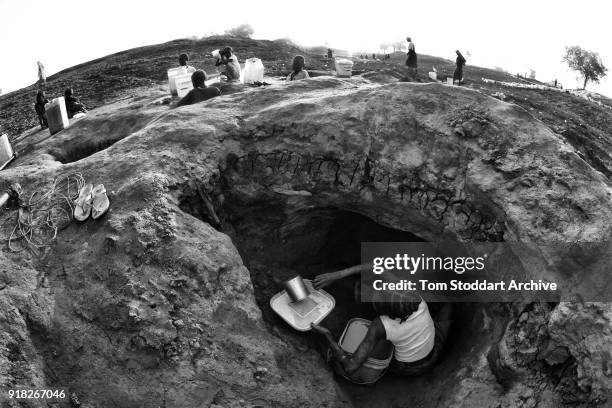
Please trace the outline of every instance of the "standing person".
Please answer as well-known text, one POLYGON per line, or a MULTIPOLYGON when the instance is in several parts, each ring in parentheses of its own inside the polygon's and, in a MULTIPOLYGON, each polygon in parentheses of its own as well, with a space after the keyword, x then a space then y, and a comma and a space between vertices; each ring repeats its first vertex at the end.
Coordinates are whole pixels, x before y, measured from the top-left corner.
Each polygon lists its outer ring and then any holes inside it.
POLYGON ((223 50, 219 52, 219 57, 217 60, 215 65, 218 67, 225 64, 225 68, 220 72, 226 76, 228 81, 238 81, 240 78, 241 70, 239 62, 237 56, 233 52, 232 47, 226 46, 223 50))
POLYGON ((36 102, 34 106, 38 117, 39 123, 41 126, 41 130, 48 128, 48 124, 46 115, 45 106, 49 101, 45 96, 44 92, 41 90, 37 92, 36 102))
POLYGON ((328 59, 332 59, 333 57, 333 52, 331 48, 328 48, 327 51, 327 55, 328 59))
POLYGON ((177 107, 193 104, 210 99, 217 96, 221 95, 220 90, 216 87, 213 86, 207 87, 205 83, 206 79, 207 79, 206 72, 202 70, 196 70, 191 77, 193 88, 190 92, 177 103, 177 107))
POLYGON ((460 86, 463 78, 463 68, 466 63, 465 59, 459 50, 456 50, 457 57, 456 60, 456 68, 453 75, 453 81, 458 81, 460 86))
POLYGON ((304 68, 305 66, 305 58, 301 55, 296 55, 293 60, 292 65, 293 72, 287 76, 287 80, 290 81, 305 79, 311 78, 308 73, 304 68))
POLYGON ((44 90, 46 86, 46 71, 44 65, 39 61, 37 62, 38 70, 38 75, 39 81, 38 81, 40 88, 44 90))
POLYGON ((406 39, 408 43, 408 50, 406 64, 408 68, 409 72, 414 79, 417 75, 417 55, 415 50, 415 46, 410 37, 407 37, 406 39))
POLYGON ((87 111, 83 104, 79 100, 78 98, 74 96, 73 88, 66 88, 64 95, 66 107, 68 118, 72 118, 78 113, 86 113, 87 111))
POLYGON ((373 52, 372 57, 373 60, 376 59, 376 54, 374 53, 373 52))
POLYGON ((183 53, 179 55, 179 64, 181 67, 185 67, 187 73, 192 73, 196 71, 196 67, 190 66, 186 63, 189 61, 189 56, 185 53, 183 53))

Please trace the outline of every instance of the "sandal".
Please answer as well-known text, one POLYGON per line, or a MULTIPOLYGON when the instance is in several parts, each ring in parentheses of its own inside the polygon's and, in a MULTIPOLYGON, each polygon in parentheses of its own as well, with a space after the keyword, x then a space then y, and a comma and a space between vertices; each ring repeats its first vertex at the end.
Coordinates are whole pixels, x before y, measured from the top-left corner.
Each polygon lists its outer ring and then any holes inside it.
POLYGON ((92 212, 92 219, 98 219, 108 211, 110 204, 105 188, 103 184, 99 184, 93 189, 92 193, 93 197, 92 212))
POLYGON ((92 202, 92 192, 93 184, 87 184, 80 189, 78 198, 75 200, 74 217, 76 219, 79 221, 85 221, 89 216, 91 212, 92 202))

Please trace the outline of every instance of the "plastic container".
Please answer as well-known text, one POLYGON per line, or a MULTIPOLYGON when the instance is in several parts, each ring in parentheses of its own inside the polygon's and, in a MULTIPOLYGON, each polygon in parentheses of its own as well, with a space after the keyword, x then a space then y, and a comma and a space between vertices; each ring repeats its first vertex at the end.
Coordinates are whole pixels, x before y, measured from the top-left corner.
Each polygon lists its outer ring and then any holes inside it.
POLYGON ((0 137, 0 170, 4 168, 14 157, 14 152, 11 146, 6 134, 2 134, 0 137))
POLYGON ((177 75, 173 77, 173 78, 176 89, 177 95, 180 98, 184 97, 189 91, 193 89, 192 79, 191 78, 192 74, 186 73, 184 74, 177 75))
POLYGON ((447 85, 452 85, 450 86, 454 85, 454 81, 452 77, 447 77, 447 85))
POLYGON ((353 63, 353 61, 346 59, 336 59, 335 61, 335 65, 336 73, 338 77, 351 77, 352 73, 353 63))
POLYGON ((437 81, 437 72, 429 72, 428 75, 429 73, 429 78, 435 81, 437 81))
POLYGON ((264 66, 260 58, 250 58, 246 60, 244 67, 242 71, 242 77, 243 83, 247 84, 251 84, 257 82, 263 82, 264 72, 264 66))
POLYGON ((301 301, 297 302, 293 302, 285 290, 273 296, 270 300, 270 305, 273 311, 275 312, 293 328, 299 331, 310 331, 312 323, 317 324, 321 322, 335 307, 335 299, 329 294, 323 290, 318 290, 314 289, 310 280, 303 280, 304 283, 309 293, 308 297, 301 301))
POLYGON ((175 82, 175 77, 179 75, 183 75, 187 73, 187 71, 185 67, 181 66, 182 67, 178 67, 169 69, 167 73, 168 77, 169 87, 171 95, 176 96, 177 94, 177 90, 175 82))
POLYGON ((52 100, 45 108, 50 134, 54 134, 64 129, 69 126, 69 121, 64 97, 59 97, 52 100))
MULTIPOLYGON (((385 373, 388 368, 393 357, 394 347, 392 343, 383 339, 375 347, 370 356, 358 370, 350 375, 342 374, 344 378, 354 383, 363 385, 372 384, 379 380, 385 373)), ((343 350, 350 354, 354 353, 365 337, 371 323, 369 320, 357 318, 350 319, 338 343, 343 350)))

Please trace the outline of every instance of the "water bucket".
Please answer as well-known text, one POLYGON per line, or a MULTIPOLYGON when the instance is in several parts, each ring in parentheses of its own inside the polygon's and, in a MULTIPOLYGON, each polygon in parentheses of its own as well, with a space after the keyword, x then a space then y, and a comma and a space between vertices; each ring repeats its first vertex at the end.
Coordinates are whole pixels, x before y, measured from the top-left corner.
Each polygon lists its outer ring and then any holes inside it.
POLYGON ((8 162, 12 160, 14 153, 6 134, 2 134, 0 137, 0 169, 4 167, 8 162))
POLYGON ((286 291, 290 298, 294 302, 298 302, 307 298, 310 294, 301 277, 299 275, 287 281, 283 284, 286 291))
POLYGON ((193 89, 192 79, 191 78, 192 74, 185 73, 187 74, 182 74, 174 76, 173 78, 178 98, 183 98, 189 91, 193 89))
POLYGON ((182 67, 172 68, 167 71, 169 86, 170 91, 171 95, 176 96, 177 94, 177 90, 175 82, 175 77, 178 75, 183 75, 187 73, 186 67, 180 66, 182 67))
POLYGON ((246 60, 244 68, 242 71, 242 77, 243 83, 247 84, 251 84, 257 82, 263 82, 264 72, 264 66, 260 58, 251 58, 246 60))
POLYGON ((353 61, 346 59, 336 59, 335 61, 335 65, 336 73, 338 77, 349 77, 352 75, 353 61))
MULTIPOLYGON (((384 374, 388 368, 393 357, 394 347, 392 343, 383 339, 375 347, 365 362, 357 371, 350 375, 342 374, 347 380, 357 384, 372 384, 379 380, 384 374)), ((351 354, 355 352, 365 337, 371 323, 370 320, 355 318, 349 321, 338 343, 343 350, 351 354)))
POLYGON ((47 118, 49 130, 52 135, 68 127, 69 123, 64 97, 60 97, 53 99, 50 103, 46 105, 45 110, 47 118))

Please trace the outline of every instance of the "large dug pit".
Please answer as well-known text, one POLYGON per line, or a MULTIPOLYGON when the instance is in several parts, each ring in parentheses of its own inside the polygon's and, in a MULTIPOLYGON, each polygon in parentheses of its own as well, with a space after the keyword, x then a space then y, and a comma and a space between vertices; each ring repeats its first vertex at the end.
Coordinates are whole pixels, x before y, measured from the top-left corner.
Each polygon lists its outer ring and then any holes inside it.
MULTIPOLYGON (((298 345, 301 352, 324 355, 325 345, 321 337, 311 332, 299 332, 293 329, 272 310, 269 303, 272 296, 282 290, 282 283, 298 274, 307 279, 312 279, 319 274, 333 271, 360 264, 360 242, 416 242, 425 240, 413 233, 384 226, 361 214, 340 208, 307 205, 299 198, 270 193, 247 197, 231 191, 224 191, 224 206, 218 211, 222 229, 230 235, 251 275, 257 303, 271 332, 298 345)), ((403 406, 432 407, 451 396, 455 387, 467 376, 473 375, 473 370, 481 370, 487 363, 482 357, 489 346, 498 340, 507 322, 506 306, 474 304, 455 304, 453 324, 443 359, 431 373, 416 377, 404 378, 388 373, 373 386, 360 386, 351 383, 339 376, 335 377, 345 398, 357 407, 403 406)), ((357 303, 354 294, 354 279, 348 278, 324 288, 335 298, 336 308, 320 323, 332 331, 335 338, 339 338, 348 320, 357 317, 372 319, 376 316, 369 305, 357 303)), ((192 197, 183 197, 183 209, 210 223, 211 202, 192 197)), ((429 304, 434 317, 443 304, 429 304)))

